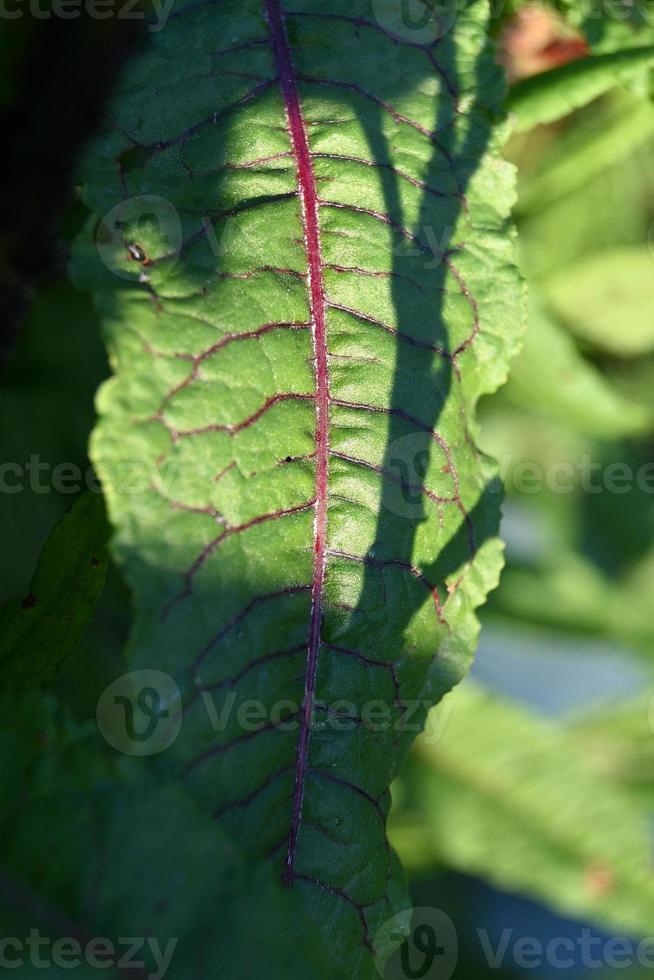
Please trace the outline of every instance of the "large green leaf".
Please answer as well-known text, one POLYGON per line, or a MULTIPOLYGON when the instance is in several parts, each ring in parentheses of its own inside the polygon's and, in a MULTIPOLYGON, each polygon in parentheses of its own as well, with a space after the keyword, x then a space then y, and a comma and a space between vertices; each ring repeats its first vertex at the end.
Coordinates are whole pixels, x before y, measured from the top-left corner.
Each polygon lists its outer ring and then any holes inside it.
POLYGON ((257 858, 270 860, 324 926, 334 958, 359 979, 372 975, 370 947, 377 930, 406 900, 385 831, 390 781, 428 706, 459 680, 469 663, 479 627, 473 612, 497 581, 501 560, 497 530, 499 493, 493 468, 474 447, 476 401, 504 380, 523 314, 507 215, 514 196, 510 169, 498 156, 505 130, 495 128, 504 86, 486 39, 488 12, 483 0, 464 2, 452 22, 409 27, 393 20, 393 5, 360 0, 324 5, 312 0, 286 14, 278 0, 179 5, 123 79, 108 114, 113 124, 89 154, 86 191, 103 266, 92 244, 79 250, 76 274, 93 289, 107 332, 115 375, 98 397, 101 420, 92 448, 115 526, 114 552, 134 591, 137 619, 128 656, 131 668, 156 668, 172 674, 184 700, 184 727, 161 764, 184 778, 188 792, 257 858), (206 701, 229 718, 217 732, 208 721, 206 701), (254 700, 257 722, 246 727, 240 713, 254 700), (405 701, 416 707, 411 726, 402 725, 405 701))

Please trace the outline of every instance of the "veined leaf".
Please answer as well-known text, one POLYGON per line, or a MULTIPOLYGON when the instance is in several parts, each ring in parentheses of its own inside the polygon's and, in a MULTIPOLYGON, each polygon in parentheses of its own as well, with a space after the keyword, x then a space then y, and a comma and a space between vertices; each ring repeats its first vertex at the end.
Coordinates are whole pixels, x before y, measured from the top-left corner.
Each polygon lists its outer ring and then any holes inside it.
POLYGON ((408 772, 408 800, 399 810, 393 839, 405 861, 413 868, 435 859, 468 873, 484 875, 502 888, 538 896, 570 916, 588 918, 634 935, 648 935, 654 903, 654 884, 651 873, 651 843, 646 812, 635 807, 616 781, 595 773, 571 734, 480 688, 467 683, 438 710, 443 713, 430 738, 421 739, 408 772), (418 795, 409 793, 412 785, 420 787, 418 795))
POLYGON ((493 467, 474 449, 476 400, 504 380, 523 314, 507 216, 514 196, 510 168, 498 157, 505 130, 495 128, 504 83, 486 39, 488 11, 484 0, 464 2, 452 23, 406 37, 371 0, 292 5, 274 0, 221 4, 181 4, 123 79, 109 113, 113 126, 89 156, 86 199, 99 215, 114 208, 98 229, 98 249, 80 250, 77 274, 91 286, 103 316, 116 376, 102 389, 93 452, 117 531, 113 549, 134 591, 138 618, 128 655, 131 668, 158 668, 174 676, 184 702, 184 728, 164 759, 202 806, 259 860, 270 860, 324 926, 335 961, 362 980, 373 972, 370 950, 377 929, 407 901, 385 833, 389 784, 413 733, 403 726, 404 702, 415 702, 411 725, 463 675, 479 629, 473 612, 497 581, 501 560, 497 530, 499 493, 493 467), (217 732, 207 719, 207 700, 228 718, 217 732), (246 729, 240 712, 254 701, 259 720, 246 729))
POLYGON ((55 679, 62 664, 73 650, 90 621, 104 585, 107 565, 106 550, 108 531, 103 500, 99 494, 88 492, 82 496, 56 526, 45 546, 27 596, 5 607, 0 614, 0 676, 4 685, 27 687, 45 686, 55 679))
POLYGON ((512 87, 507 102, 507 107, 513 114, 517 131, 523 131, 539 124, 550 123, 587 104, 620 83, 628 81, 639 75, 654 62, 654 46, 645 46, 586 57, 521 80, 512 87))

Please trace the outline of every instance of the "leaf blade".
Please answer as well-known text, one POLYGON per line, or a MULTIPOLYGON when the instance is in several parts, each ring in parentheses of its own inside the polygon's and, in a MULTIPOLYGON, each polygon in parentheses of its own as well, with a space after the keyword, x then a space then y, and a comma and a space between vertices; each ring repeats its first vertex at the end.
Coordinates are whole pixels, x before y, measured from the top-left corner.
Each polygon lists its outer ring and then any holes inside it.
POLYGON ((444 714, 435 731, 440 737, 420 739, 410 780, 420 780, 417 810, 400 810, 393 840, 412 867, 432 858, 466 873, 481 874, 500 887, 543 899, 568 915, 585 918, 639 935, 647 932, 654 895, 649 869, 650 845, 646 812, 634 806, 615 780, 599 775, 584 757, 572 734, 477 685, 466 683, 443 707, 444 714))
POLYGON ((104 586, 108 560, 106 552, 108 529, 102 496, 89 492, 82 495, 71 509, 56 525, 43 550, 27 598, 3 609, 0 637, 0 673, 5 684, 22 687, 45 686, 52 682, 89 624, 104 586))
POLYGON ((119 206, 127 193, 169 200, 180 220, 183 243, 178 249, 124 211, 112 267, 132 282, 106 275, 88 252, 77 260, 105 317, 116 375, 99 395, 101 421, 92 446, 117 531, 113 549, 135 593, 138 618, 129 652, 130 666, 156 666, 173 674, 185 699, 184 731, 168 755, 192 794, 232 833, 285 868, 316 918, 329 924, 335 957, 362 978, 371 975, 370 940, 400 903, 401 881, 385 836, 389 781, 413 734, 396 732, 400 698, 436 701, 467 669, 478 628, 474 612, 499 575, 498 487, 493 468, 471 448, 476 400, 504 380, 522 311, 507 217, 513 198, 511 172, 498 156, 504 132, 494 129, 503 84, 485 39, 488 14, 483 3, 467 2, 453 30, 434 47, 397 44, 364 1, 326 11, 316 2, 284 16, 287 41, 281 35, 279 3, 251 3, 181 10, 124 83, 111 113, 118 125, 95 152, 86 197, 96 210, 119 206), (264 706, 264 721, 249 731, 234 717, 216 734, 202 716, 203 696, 214 695, 219 715, 228 695, 264 706), (140 494, 121 493, 114 474, 140 459, 140 494), (380 731, 365 724, 360 712, 371 700, 385 704, 389 719, 380 731), (352 705, 349 729, 335 732, 326 725, 343 699, 352 705), (270 714, 284 700, 292 702, 278 725, 270 714), (182 53, 194 47, 193 85, 182 53), (230 44, 215 63, 213 49, 226 36, 230 44), (180 119, 169 91, 187 101, 180 119), (328 446, 324 434, 326 386, 329 392, 328 446), (319 339, 322 302, 326 310, 326 340, 319 339))
POLYGON ((551 123, 603 95, 617 84, 629 81, 640 74, 654 62, 654 47, 646 46, 639 48, 631 48, 585 57, 521 80, 512 87, 507 102, 508 109, 514 114, 517 132, 522 132, 536 125, 551 123))

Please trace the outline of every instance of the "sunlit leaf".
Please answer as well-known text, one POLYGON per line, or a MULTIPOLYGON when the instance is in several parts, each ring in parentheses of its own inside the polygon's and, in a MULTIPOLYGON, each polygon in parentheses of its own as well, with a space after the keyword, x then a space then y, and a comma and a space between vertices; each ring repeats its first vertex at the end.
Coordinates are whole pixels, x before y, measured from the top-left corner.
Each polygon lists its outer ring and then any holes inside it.
POLYGON ((92 289, 106 328, 115 376, 102 390, 93 453, 116 529, 114 552, 134 592, 137 619, 128 655, 130 669, 155 667, 172 674, 185 702, 184 727, 165 759, 198 804, 299 894, 328 937, 334 960, 362 980, 373 973, 369 947, 378 928, 407 901, 385 832, 389 784, 414 732, 401 730, 402 702, 416 700, 416 719, 463 675, 479 633, 474 611, 498 580, 501 546, 497 536, 499 493, 494 468, 474 449, 476 399, 503 381, 522 326, 521 297, 507 218, 513 196, 511 169, 499 158, 504 129, 496 129, 505 86, 486 39, 488 9, 481 0, 463 3, 451 22, 428 20, 419 37, 389 18, 392 4, 310 1, 286 14, 278 0, 243 4, 181 5, 123 78, 108 114, 113 126, 97 143, 86 167, 86 201, 94 208, 93 241, 77 255, 77 277, 92 289), (207 724, 206 699, 237 705, 220 732, 207 724), (254 700, 262 711, 257 731, 244 731, 237 709, 254 700), (370 701, 382 705, 387 721, 375 725, 366 717, 370 701))

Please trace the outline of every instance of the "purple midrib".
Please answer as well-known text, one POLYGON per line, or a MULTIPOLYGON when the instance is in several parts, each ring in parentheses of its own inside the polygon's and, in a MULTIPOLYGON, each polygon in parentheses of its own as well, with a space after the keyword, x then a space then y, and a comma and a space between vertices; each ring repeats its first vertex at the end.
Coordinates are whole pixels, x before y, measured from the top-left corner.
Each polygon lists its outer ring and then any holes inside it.
POLYGON ((301 820, 305 781, 307 771, 310 727, 315 697, 316 670, 320 639, 326 555, 328 457, 329 379, 326 334, 326 313, 318 213, 318 197, 305 124, 280 0, 264 0, 295 159, 307 257, 311 321, 314 355, 316 391, 316 477, 314 535, 314 558, 304 700, 297 749, 291 822, 285 868, 285 881, 290 884, 294 875, 294 863, 301 820))

